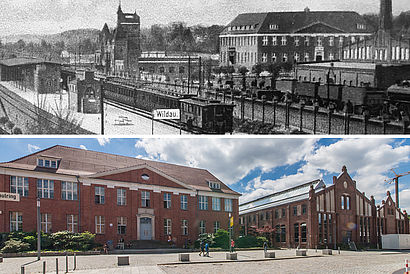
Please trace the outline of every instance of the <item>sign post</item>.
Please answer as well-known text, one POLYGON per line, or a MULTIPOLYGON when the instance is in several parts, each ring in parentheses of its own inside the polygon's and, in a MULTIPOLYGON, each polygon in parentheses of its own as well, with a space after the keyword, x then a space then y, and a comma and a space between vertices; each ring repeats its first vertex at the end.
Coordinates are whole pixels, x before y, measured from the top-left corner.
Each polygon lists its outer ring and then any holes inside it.
POLYGON ((152 135, 154 135, 154 120, 179 120, 180 122, 180 134, 182 133, 181 124, 181 120, 180 109, 158 109, 153 111, 152 122, 152 135))
POLYGON ((41 228, 40 211, 40 198, 37 198, 37 260, 40 260, 41 254, 41 228))

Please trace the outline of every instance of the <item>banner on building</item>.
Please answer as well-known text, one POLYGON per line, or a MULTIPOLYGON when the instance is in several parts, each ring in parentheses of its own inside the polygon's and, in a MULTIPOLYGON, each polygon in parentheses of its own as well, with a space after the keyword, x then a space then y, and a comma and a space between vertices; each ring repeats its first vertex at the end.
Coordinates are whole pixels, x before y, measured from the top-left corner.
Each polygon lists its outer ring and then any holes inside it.
POLYGON ((4 192, 0 192, 0 200, 3 201, 14 201, 19 202, 20 200, 20 195, 16 193, 10 193, 4 192))
POLYGON ((180 110, 178 109, 158 109, 153 111, 153 119, 156 120, 179 120, 180 118, 180 110))

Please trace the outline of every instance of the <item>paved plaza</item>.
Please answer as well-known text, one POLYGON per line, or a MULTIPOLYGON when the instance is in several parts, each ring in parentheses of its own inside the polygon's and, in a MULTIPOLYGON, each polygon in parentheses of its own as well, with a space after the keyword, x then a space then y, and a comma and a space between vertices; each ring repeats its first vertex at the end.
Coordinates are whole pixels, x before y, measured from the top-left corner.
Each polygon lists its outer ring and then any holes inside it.
MULTIPOLYGON (((295 257, 295 250, 277 250, 275 259, 264 260, 263 251, 238 251, 238 261, 226 261, 224 252, 212 252, 209 257, 200 257, 197 252, 190 253, 191 263, 178 263, 178 254, 130 254, 130 266, 117 267, 117 255, 77 256, 77 269, 73 272, 73 256, 69 257, 69 273, 91 274, 96 273, 181 273, 265 273, 371 273, 392 273, 403 268, 405 259, 410 259, 410 253, 406 252, 360 252, 342 251, 340 255, 336 252, 331 256, 322 256, 320 249, 316 254, 315 250, 308 250, 308 257, 295 257)), ((34 262, 36 258, 5 258, 4 262, 0 264, 0 273, 14 274, 20 273, 21 265, 32 262, 25 267, 25 273, 42 273, 43 261, 46 261, 47 273, 56 273, 56 258, 58 258, 59 266, 59 273, 65 273, 65 256, 59 257, 43 257, 40 262, 34 262)))

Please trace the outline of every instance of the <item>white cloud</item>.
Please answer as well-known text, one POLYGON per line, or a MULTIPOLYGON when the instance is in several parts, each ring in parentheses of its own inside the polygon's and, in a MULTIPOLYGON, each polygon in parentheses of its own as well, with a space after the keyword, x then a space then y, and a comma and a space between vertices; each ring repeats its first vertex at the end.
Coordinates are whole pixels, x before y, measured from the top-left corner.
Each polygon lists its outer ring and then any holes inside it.
POLYGON ((232 139, 218 138, 212 139, 196 138, 194 139, 142 139, 136 142, 136 148, 143 148, 147 153, 149 158, 157 160, 161 160, 173 163, 203 168, 211 172, 226 184, 231 184, 240 180, 251 171, 258 168, 267 173, 276 167, 293 164, 303 159, 304 155, 313 150, 316 140, 314 139, 261 139, 257 138, 245 139, 232 139))
POLYGON ((86 146, 84 145, 80 145, 79 147, 84 150, 88 150, 86 146))
POLYGON ((29 152, 29 153, 33 153, 41 149, 39 146, 31 144, 29 144, 28 143, 27 148, 29 152))
POLYGON ((105 146, 105 145, 110 143, 110 138, 97 138, 97 140, 100 146, 105 146))

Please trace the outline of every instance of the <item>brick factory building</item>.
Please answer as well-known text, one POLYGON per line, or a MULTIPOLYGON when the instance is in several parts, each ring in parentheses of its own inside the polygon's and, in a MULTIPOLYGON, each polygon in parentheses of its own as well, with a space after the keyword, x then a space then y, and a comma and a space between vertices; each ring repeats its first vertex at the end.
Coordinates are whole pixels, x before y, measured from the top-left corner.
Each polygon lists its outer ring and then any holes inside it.
POLYGON ((366 23, 362 16, 355 12, 345 11, 311 11, 307 8, 302 12, 276 12, 241 14, 236 17, 224 30, 220 35, 220 65, 225 66, 233 65, 237 67, 244 66, 250 69, 257 63, 294 62, 305 62, 329 60, 336 60, 341 58, 342 46, 348 41, 352 39, 358 40, 364 37, 371 36, 374 31, 366 23))
POLYGON ((149 243, 166 242, 171 237, 176 246, 182 246, 195 241, 200 233, 213 232, 220 228, 228 229, 230 213, 235 219, 234 234, 238 236, 238 199, 240 195, 232 190, 206 170, 98 152, 82 150, 58 145, 12 161, 0 164, 0 192, 20 193, 20 202, 0 201, 0 232, 36 230, 36 197, 40 197, 41 207, 41 229, 46 232, 67 231, 80 232, 89 231, 96 234, 96 240, 101 243, 111 241, 115 244, 122 238, 126 244, 144 241, 149 243))
POLYGON ((302 247, 313 248, 327 245, 332 248, 339 244, 354 242, 361 245, 376 246, 381 240, 381 235, 390 234, 410 234, 408 214, 396 207, 388 191, 386 200, 382 202, 382 206, 376 206, 374 197, 367 198, 365 194, 357 189, 357 183, 352 179, 344 166, 339 176, 333 178, 333 185, 327 187, 322 180, 317 180, 252 201, 239 205, 240 221, 242 233, 251 234, 261 230, 268 231, 271 237, 271 241, 274 246, 285 247, 302 247))

